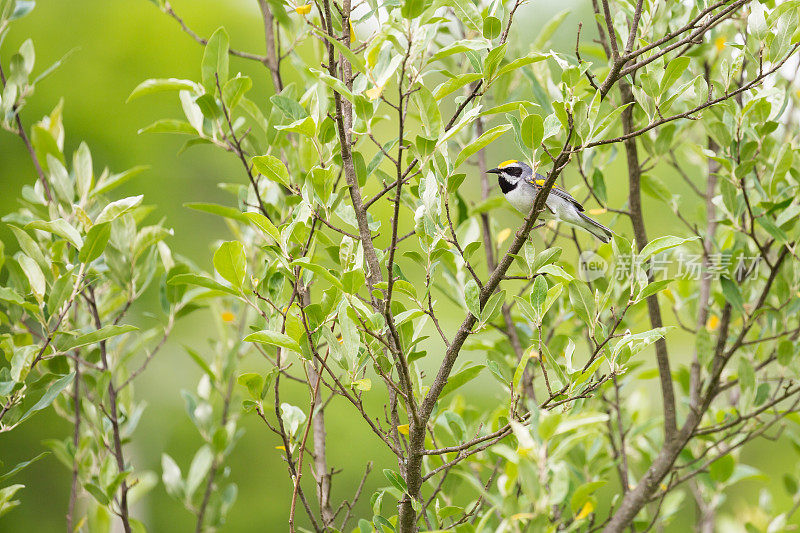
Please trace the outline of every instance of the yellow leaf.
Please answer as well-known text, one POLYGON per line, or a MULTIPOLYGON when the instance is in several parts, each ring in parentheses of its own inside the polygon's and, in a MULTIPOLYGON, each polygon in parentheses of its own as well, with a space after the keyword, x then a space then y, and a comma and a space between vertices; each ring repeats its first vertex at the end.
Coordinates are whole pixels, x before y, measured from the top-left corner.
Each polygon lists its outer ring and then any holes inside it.
POLYGON ((93 224, 92 220, 84 210, 84 209, 79 206, 75 206, 75 213, 78 218, 85 228, 90 228, 93 224))
POLYGON ((352 20, 350 19, 348 19, 350 28, 350 37, 351 43, 355 41, 356 41, 356 35, 353 28, 352 20))
POLYGON ((397 428, 398 432, 404 435, 409 435, 409 426, 408 424, 404 424, 402 425, 398 425, 397 428))
POLYGON ((580 520, 586 517, 593 512, 595 506, 592 501, 587 501, 582 508, 578 514, 575 518, 576 520, 580 520))
POLYGON ((375 99, 379 98, 382 93, 384 87, 383 86, 377 87, 377 86, 372 88, 365 91, 365 95, 371 100, 375 100, 375 99))
POLYGON ((232 312, 228 311, 224 311, 221 313, 221 317, 224 322, 229 323, 233 322, 235 320, 235 316, 232 312))
POLYGON ((506 228, 502 230, 501 230, 498 235, 498 245, 502 245, 503 242, 508 239, 508 238, 511 234, 511 230, 510 228, 506 228))
POLYGON ((302 5, 295 8, 295 12, 301 15, 306 15, 310 13, 312 6, 313 5, 309 3, 309 4, 302 5))
POLYGON ((352 382, 352 386, 362 391, 367 391, 371 390, 372 383, 370 378, 366 378, 364 379, 356 380, 352 382))
POLYGON ((285 447, 282 445, 278 445, 280 446, 275 446, 275 448, 276 450, 285 451, 285 447))
POLYGON ((725 48, 726 44, 726 39, 724 36, 720 36, 715 39, 714 44, 717 50, 717 51, 721 51, 725 48))
POLYGON ((718 317, 715 315, 711 315, 708 320, 706 326, 706 328, 710 331, 716 330, 718 326, 720 321, 718 317))
POLYGON ((607 210, 606 208, 595 208, 589 210, 589 214, 594 215, 599 215, 604 214, 608 211, 607 210))

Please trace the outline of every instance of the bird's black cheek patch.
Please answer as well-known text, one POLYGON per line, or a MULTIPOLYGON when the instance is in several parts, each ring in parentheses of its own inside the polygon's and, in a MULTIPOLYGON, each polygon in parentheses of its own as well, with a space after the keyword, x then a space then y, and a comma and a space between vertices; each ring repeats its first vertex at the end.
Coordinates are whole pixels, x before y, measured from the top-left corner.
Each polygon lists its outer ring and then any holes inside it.
POLYGON ((515 188, 515 184, 514 184, 509 181, 501 174, 498 177, 498 182, 502 192, 506 194, 515 188))

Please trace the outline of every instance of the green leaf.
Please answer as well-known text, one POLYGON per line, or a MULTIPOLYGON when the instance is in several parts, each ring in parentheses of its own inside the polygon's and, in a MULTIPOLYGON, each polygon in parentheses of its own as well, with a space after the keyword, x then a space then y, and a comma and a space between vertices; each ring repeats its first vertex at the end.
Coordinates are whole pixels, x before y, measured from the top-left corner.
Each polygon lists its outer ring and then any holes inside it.
POLYGON ((427 6, 427 0, 405 0, 402 4, 401 11, 401 15, 405 18, 410 20, 415 18, 419 16, 423 13, 427 6))
POLYGON ((442 122, 441 117, 441 113, 435 98, 429 89, 422 85, 418 85, 418 89, 413 93, 412 98, 420 113, 420 119, 425 129, 427 137, 434 138, 438 137, 441 132, 442 122))
POLYGON ((483 69, 484 78, 491 79, 495 72, 499 63, 501 62, 505 55, 508 43, 504 43, 490 50, 484 62, 483 69))
POLYGON ((644 174, 641 178, 641 190, 652 197, 665 202, 669 202, 672 198, 672 193, 661 180, 649 174, 644 174))
POLYGON ((594 327, 595 309, 595 302, 592 293, 586 284, 580 281, 575 280, 569 284, 569 298, 576 315, 588 325, 594 327))
POLYGON ((104 340, 127 333, 138 330, 137 327, 130 325, 115 325, 111 324, 103 327, 92 332, 68 339, 60 346, 60 350, 65 352, 80 347, 97 343, 104 340))
POLYGON ((46 291, 46 281, 42 270, 36 262, 28 256, 24 254, 20 254, 18 257, 18 262, 29 282, 31 289, 39 301, 44 295, 46 291))
POLYGON ((542 141, 544 133, 544 123, 542 117, 539 115, 534 113, 527 116, 523 121, 521 127, 522 141, 528 148, 535 149, 539 147, 542 141))
POLYGON ((191 498, 194 493, 212 466, 213 460, 213 454, 209 445, 203 445, 196 453, 191 463, 187 475, 185 487, 186 493, 186 497, 191 498))
POLYGON ((36 229, 60 236, 70 242, 76 249, 80 249, 83 245, 83 241, 78 231, 63 218, 59 218, 52 221, 47 221, 39 220, 28 223, 24 229, 36 229))
POLYGON ((144 195, 138 195, 118 200, 109 204, 103 209, 94 222, 97 225, 112 221, 126 213, 141 204, 144 195))
POLYGON ((209 203, 186 203, 182 206, 195 210, 212 214, 246 223, 249 223, 249 218, 237 208, 209 203))
POLYGON ((721 277, 720 282, 725 300, 732 305, 732 307, 744 315, 745 311, 743 303, 743 299, 738 287, 735 283, 726 277, 721 277))
POLYGON ((512 61, 501 67, 496 74, 495 79, 499 78, 505 74, 528 65, 546 60, 547 55, 535 52, 534 52, 512 61))
POLYGON ((281 244, 280 233, 271 221, 261 213, 253 212, 245 213, 246 219, 252 224, 258 228, 264 233, 269 236, 277 243, 281 244))
POLYGON ((145 170, 146 170, 150 167, 142 165, 132 168, 125 171, 124 172, 111 175, 105 179, 99 180, 97 184, 89 196, 96 196, 108 192, 125 183, 145 170))
POLYGON ((266 330, 262 330, 251 334, 242 339, 246 342, 255 342, 261 344, 273 345, 273 346, 285 348, 301 354, 301 349, 299 345, 296 341, 284 334, 278 332, 266 330))
POLYGON ((294 121, 307 117, 309 115, 304 108, 296 101, 288 97, 281 94, 273 95, 270 99, 274 106, 278 108, 286 117, 294 121))
POLYGON ((794 358, 795 351, 794 350, 794 343, 787 340, 783 340, 778 344, 777 359, 778 363, 783 366, 788 366, 794 358))
POLYGON ((316 123, 312 117, 309 116, 302 119, 300 119, 288 125, 275 126, 275 129, 281 131, 287 131, 301 134, 313 139, 316 135, 317 131, 316 123))
POLYGON ((128 103, 139 97, 160 92, 186 90, 191 92, 195 92, 197 87, 196 83, 190 80, 170 78, 164 79, 149 79, 142 82, 131 92, 126 101, 128 103))
POLYGON ((573 513, 577 513, 583 506, 591 495, 593 492, 607 484, 607 481, 603 480, 598 481, 588 482, 578 487, 573 494, 570 501, 570 506, 573 513))
POLYGON ((169 285, 195 285, 218 291, 236 296, 240 296, 240 292, 224 285, 210 278, 195 274, 177 274, 168 278, 167 283, 169 285))
POLYGON ((217 81, 216 77, 218 73, 220 87, 228 81, 229 49, 229 37, 226 31, 223 27, 219 27, 210 37, 205 48, 201 66, 201 76, 202 84, 205 89, 206 94, 215 94, 217 81))
POLYGON ((690 62, 690 58, 687 56, 679 56, 669 62, 666 67, 665 72, 661 80, 659 91, 661 95, 665 94, 672 88, 673 88, 682 75, 686 72, 690 62))
POLYGON ((238 76, 225 83, 222 94, 223 101, 228 109, 232 109, 236 107, 246 92, 250 90, 252 86, 252 80, 246 76, 238 76))
POLYGON ((17 422, 19 424, 26 420, 36 412, 44 409, 49 406, 62 391, 68 387, 74 378, 75 374, 76 373, 72 372, 61 377, 51 384, 43 396, 27 411, 23 414, 17 422))
POLYGON ((105 506, 109 504, 111 500, 107 494, 99 486, 94 483, 90 482, 83 483, 83 488, 93 496, 101 505, 105 506))
POLYGON ((238 241, 228 241, 221 244, 214 254, 213 259, 214 268, 223 278, 236 288, 241 290, 246 279, 247 271, 247 262, 245 249, 243 244, 238 241))
POLYGON ((303 257, 291 262, 292 266, 300 266, 305 269, 315 273, 321 276, 333 285, 340 289, 344 289, 340 279, 332 274, 328 269, 307 257, 303 257))
POLYGON ((164 453, 162 456, 162 480, 169 495, 178 499, 183 499, 184 491, 184 486, 180 469, 176 462, 168 455, 164 453))
POLYGON ((592 188, 596 196, 599 198, 601 202, 606 203, 607 201, 607 193, 606 184, 601 170, 596 168, 593 173, 592 178, 592 188))
POLYGON ((17 464, 9 471, 4 474, 0 475, 0 482, 3 482, 36 461, 49 454, 51 452, 44 452, 31 459, 17 464))
POLYGON ((310 68, 308 69, 312 76, 320 80, 336 92, 343 96, 351 102, 355 102, 355 97, 353 94, 342 81, 318 69, 310 68))
POLYGON ((216 379, 216 374, 200 354, 188 346, 184 345, 184 348, 188 354, 192 359, 212 380, 212 381, 216 379))
POLYGON ((795 477, 791 474, 787 473, 788 474, 784 474, 782 479, 783 481, 784 487, 788 494, 793 497, 797 494, 798 490, 798 483, 795 477))
POLYGON ((544 276, 536 276, 532 289, 530 298, 531 300, 531 304, 540 316, 538 317, 542 317, 544 312, 544 306, 547 298, 548 284, 544 276))
POLYGON ((152 133, 166 133, 183 134, 196 135, 197 131, 193 126, 184 120, 172 119, 159 119, 151 124, 138 130, 137 134, 152 133))
POLYGON ((257 172, 273 182, 277 182, 291 189, 288 170, 281 160, 271 155, 262 155, 260 156, 255 156, 251 159, 251 163, 257 172))
POLYGON ((643 248, 639 255, 639 260, 643 263, 647 261, 650 257, 668 249, 674 248, 683 244, 697 240, 700 237, 683 238, 672 236, 663 236, 652 240, 643 248))
POLYGON ((80 250, 78 258, 80 262, 87 264, 90 263, 101 256, 105 249, 109 239, 111 231, 111 224, 107 222, 106 223, 96 224, 91 227, 87 233, 86 240, 80 250))
MULTIPOLYGON (((306 419, 306 415, 300 408, 287 403, 281 403, 281 416, 290 436, 293 436, 306 419)), ((289 452, 287 449, 287 455, 289 452)))
POLYGON ((467 308, 476 318, 480 318, 480 290, 474 279, 470 279, 465 286, 465 301, 467 308))
MULTIPOLYGON (((13 10, 10 15, 8 19, 12 21, 19 19, 25 16, 31 12, 34 8, 36 4, 36 0, 17 0, 11 3, 9 7, 13 6, 13 10)), ((21 489, 22 485, 19 486, 21 489)))
POLYGON ((261 394, 264 383, 264 379, 259 373, 244 373, 237 378, 237 382, 247 388, 250 395, 253 399, 257 401, 261 400, 261 394))
POLYGON ((502 30, 502 24, 501 20, 493 16, 489 16, 484 19, 483 24, 483 36, 488 39, 493 39, 497 38, 500 34, 502 30))
POLYGON ((85 142, 82 142, 73 155, 73 169, 75 176, 76 186, 80 199, 86 198, 93 184, 93 173, 91 153, 85 142))
POLYGON ((651 282, 642 290, 637 299, 637 301, 641 301, 647 298, 652 295, 657 293, 664 289, 674 280, 670 279, 662 280, 651 282))
POLYGON ((9 225, 17 240, 22 251, 36 262, 39 266, 46 267, 49 263, 49 261, 45 259, 44 255, 38 243, 24 230, 13 225, 9 225))
POLYGON ((546 49, 546 45, 548 41, 554 34, 569 14, 570 10, 564 10, 551 17, 547 23, 536 35, 536 39, 534 40, 532 48, 536 50, 546 49))
MULTIPOLYGON (((365 74, 368 73, 364 59, 358 56, 340 41, 327 35, 326 33, 321 33, 322 37, 330 43, 352 66, 355 70, 365 74)), ((415 1, 424 3, 425 0, 417 0, 415 1)))
POLYGON ((541 268, 558 260, 563 250, 558 247, 553 247, 544 250, 537 255, 530 267, 532 273, 537 273, 541 268))
POLYGON ((446 384, 445 384, 439 397, 440 400, 446 396, 477 377, 485 366, 486 365, 474 365, 476 366, 469 367, 449 377, 446 384))
POLYGON ((218 104, 217 100, 213 94, 206 93, 196 98, 194 102, 199 108, 203 116, 212 121, 222 116, 222 110, 218 104))
POLYGON ((473 3, 460 0, 445 0, 443 3, 452 7, 460 21, 476 32, 480 33, 482 28, 482 18, 477 7, 473 3))
POLYGON ((384 469, 383 472, 387 480, 396 488, 402 493, 406 493, 408 489, 405 480, 397 473, 390 469, 384 469))
POLYGON ((710 479, 718 483, 723 483, 729 479, 733 473, 736 465, 734 457, 729 453, 722 456, 711 464, 709 470, 710 479))
POLYGON ((9 287, 4 287, 0 286, 0 300, 4 301, 18 305, 22 305, 25 303, 25 299, 15 291, 9 287))
POLYGON ((524 375, 524 371, 528 363, 532 357, 536 353, 532 350, 527 350, 522 356, 517 364, 512 380, 512 386, 515 391, 519 391, 520 384, 524 375))
POLYGON ((511 128, 511 125, 507 124, 503 124, 490 129, 464 147, 457 157, 454 165, 454 169, 458 167, 468 158, 488 145, 493 142, 511 128))
POLYGON ((459 89, 465 85, 481 79, 484 76, 480 73, 466 73, 449 79, 438 86, 433 93, 435 100, 440 100, 449 94, 459 89))
POLYGON ((742 391, 744 393, 755 388, 756 378, 752 364, 746 357, 742 356, 739 361, 738 370, 739 383, 742 391))
POLYGON ((482 309, 480 316, 480 323, 486 323, 494 319, 497 314, 500 310, 505 300, 506 295, 505 291, 499 291, 490 297, 482 309))

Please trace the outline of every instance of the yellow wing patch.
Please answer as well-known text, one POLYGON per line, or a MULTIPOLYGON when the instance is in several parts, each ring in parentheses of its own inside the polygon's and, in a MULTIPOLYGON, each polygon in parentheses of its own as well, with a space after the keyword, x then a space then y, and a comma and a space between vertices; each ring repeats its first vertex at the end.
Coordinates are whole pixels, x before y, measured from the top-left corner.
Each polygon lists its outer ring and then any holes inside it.
POLYGON ((507 160, 499 164, 497 168, 503 168, 518 162, 518 160, 507 160))
MULTIPOLYGON (((546 183, 546 179, 532 179, 528 182, 539 187, 544 187, 545 183, 546 183)), ((557 190, 561 190, 563 191, 564 189, 555 184, 554 184, 552 188, 557 190)))

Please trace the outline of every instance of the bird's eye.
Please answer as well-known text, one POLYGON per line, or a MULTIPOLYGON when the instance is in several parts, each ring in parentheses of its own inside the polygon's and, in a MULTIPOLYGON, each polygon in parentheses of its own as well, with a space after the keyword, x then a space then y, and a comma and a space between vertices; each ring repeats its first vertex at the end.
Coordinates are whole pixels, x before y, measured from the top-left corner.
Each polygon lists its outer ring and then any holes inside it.
POLYGON ((522 172, 522 169, 518 167, 511 167, 506 169, 506 172, 511 175, 515 177, 520 177, 522 172))

